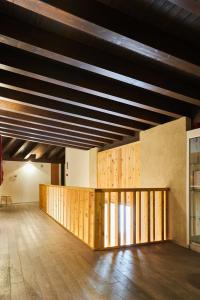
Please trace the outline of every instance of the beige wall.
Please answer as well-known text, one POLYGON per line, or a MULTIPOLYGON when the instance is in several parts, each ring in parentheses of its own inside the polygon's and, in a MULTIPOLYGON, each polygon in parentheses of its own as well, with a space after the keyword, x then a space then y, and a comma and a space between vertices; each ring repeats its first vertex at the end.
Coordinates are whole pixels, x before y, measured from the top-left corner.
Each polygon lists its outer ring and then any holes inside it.
POLYGON ((186 227, 186 132, 187 122, 186 118, 181 118, 181 119, 158 126, 146 131, 141 132, 140 138, 141 142, 141 187, 170 187, 169 207, 170 219, 170 237, 175 240, 179 244, 185 246, 187 242, 186 233, 187 232, 186 227))
POLYGON ((6 194, 11 195, 14 203, 28 202, 32 202, 39 201, 39 184, 43 183, 44 184, 50 184, 51 180, 51 165, 44 163, 30 163, 24 162, 4 161, 3 163, 4 179, 3 183, 0 187, 0 194, 6 194))

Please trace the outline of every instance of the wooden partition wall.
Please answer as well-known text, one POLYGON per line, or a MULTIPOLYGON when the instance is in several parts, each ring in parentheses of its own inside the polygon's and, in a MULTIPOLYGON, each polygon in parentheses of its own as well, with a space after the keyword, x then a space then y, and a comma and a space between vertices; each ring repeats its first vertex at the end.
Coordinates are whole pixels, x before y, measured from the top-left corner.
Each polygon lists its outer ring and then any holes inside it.
POLYGON ((131 188, 140 186, 140 164, 141 160, 140 155, 140 142, 132 143, 118 147, 100 152, 98 152, 97 177, 97 184, 98 188, 131 188))
POLYGON ((166 240, 168 237, 168 189, 91 189, 45 185, 40 185, 40 208, 59 223, 93 249, 103 249, 111 247, 117 247, 145 243, 149 243, 166 240))

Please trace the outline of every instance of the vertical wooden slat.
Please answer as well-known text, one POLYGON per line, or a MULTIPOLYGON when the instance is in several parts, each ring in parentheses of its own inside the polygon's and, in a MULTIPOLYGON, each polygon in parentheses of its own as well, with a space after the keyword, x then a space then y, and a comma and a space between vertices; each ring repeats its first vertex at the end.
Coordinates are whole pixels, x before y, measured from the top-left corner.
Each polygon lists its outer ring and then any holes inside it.
POLYGON ((118 221, 119 205, 119 200, 118 202, 119 197, 118 194, 120 193, 115 193, 115 246, 119 246, 119 225, 118 221))
POLYGON ((129 192, 129 197, 130 213, 130 238, 129 236, 130 240, 130 244, 133 244, 134 242, 134 220, 133 209, 133 205, 134 197, 133 192, 129 192))
POLYGON ((121 244, 121 225, 120 227, 121 219, 121 209, 120 211, 121 203, 121 192, 118 192, 118 246, 122 245, 121 244))
POLYGON ((153 225, 152 223, 153 229, 153 241, 155 241, 155 191, 153 191, 153 200, 152 198, 153 203, 152 207, 153 211, 153 216, 152 221, 153 225))
POLYGON ((98 190, 95 194, 95 249, 103 249, 104 247, 104 211, 105 197, 105 193, 103 192, 98 192, 98 190))
POLYGON ((141 191, 137 192, 139 193, 138 201, 139 199, 138 204, 138 216, 139 220, 138 225, 138 230, 139 234, 138 235, 139 243, 141 243, 141 191))
POLYGON ((124 216, 123 217, 124 225, 123 240, 123 244, 126 245, 126 239, 127 241, 126 237, 127 239, 126 234, 126 212, 127 196, 127 192, 124 192, 123 195, 123 212, 124 216))
POLYGON ((165 218, 164 217, 164 191, 161 191, 161 223, 162 221, 161 228, 161 239, 164 240, 164 226, 165 228, 164 222, 165 218))
POLYGON ((136 192, 133 192, 133 244, 136 244, 136 192))
POLYGON ((108 192, 107 205, 107 217, 106 215, 107 219, 107 246, 110 247, 111 235, 111 221, 110 214, 111 198, 111 192, 108 192))
POLYGON ((168 204, 169 206, 168 199, 168 191, 166 191, 166 208, 165 206, 166 214, 166 240, 169 239, 169 213, 168 204))
POLYGON ((150 196, 150 192, 148 191, 147 193, 148 197, 147 195, 148 199, 147 197, 148 207, 148 221, 147 225, 148 237, 148 244, 151 240, 151 209, 150 196))

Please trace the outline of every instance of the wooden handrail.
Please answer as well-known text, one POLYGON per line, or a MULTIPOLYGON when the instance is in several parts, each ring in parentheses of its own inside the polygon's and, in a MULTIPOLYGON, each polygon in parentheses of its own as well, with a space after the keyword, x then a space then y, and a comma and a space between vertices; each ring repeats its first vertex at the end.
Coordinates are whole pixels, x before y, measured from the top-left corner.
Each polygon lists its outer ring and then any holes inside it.
POLYGON ((99 188, 95 189, 95 191, 104 192, 128 192, 145 191, 168 191, 171 189, 167 188, 109 188, 101 189, 103 188, 99 188))

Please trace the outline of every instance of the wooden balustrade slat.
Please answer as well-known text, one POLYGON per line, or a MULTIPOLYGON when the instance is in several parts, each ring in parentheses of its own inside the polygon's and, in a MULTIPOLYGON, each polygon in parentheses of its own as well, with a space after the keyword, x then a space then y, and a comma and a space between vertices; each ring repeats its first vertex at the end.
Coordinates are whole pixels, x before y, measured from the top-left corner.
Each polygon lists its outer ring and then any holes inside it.
POLYGON ((120 226, 121 222, 121 209, 120 211, 121 205, 121 192, 119 192, 118 195, 118 246, 122 245, 121 244, 121 230, 120 226))
POLYGON ((136 192, 133 192, 133 244, 136 244, 136 192))
POLYGON ((151 210, 150 197, 150 193, 148 190, 147 194, 147 198, 148 214, 148 221, 147 225, 148 237, 148 243, 150 243, 151 239, 151 210))
POLYGON ((153 226, 153 241, 155 241, 155 191, 153 191, 153 220, 152 218, 153 226))
POLYGON ((123 244, 126 245, 127 236, 126 235, 126 209, 127 193, 125 192, 123 192, 123 244))
POLYGON ((162 231, 161 240, 164 240, 164 226, 165 228, 164 223, 164 193, 165 192, 161 191, 161 223, 162 221, 161 229, 162 231))
POLYGON ((111 203, 110 205, 111 201, 111 192, 108 192, 107 205, 107 217, 106 215, 107 219, 107 246, 110 247, 110 236, 111 226, 110 221, 111 223, 110 216, 110 207, 111 203))
POLYGON ((141 191, 139 191, 138 194, 139 195, 138 200, 138 210, 139 208, 138 217, 138 224, 139 238, 139 243, 141 243, 141 191))

